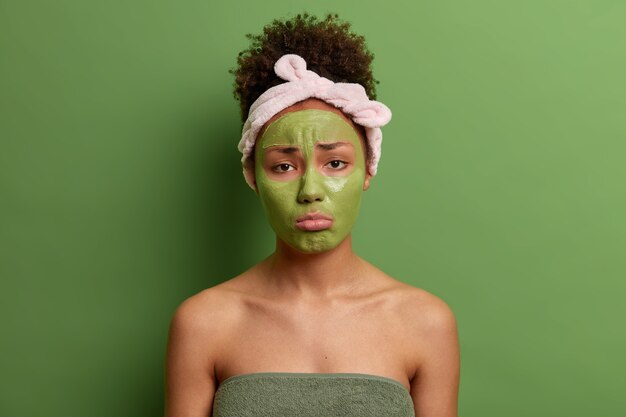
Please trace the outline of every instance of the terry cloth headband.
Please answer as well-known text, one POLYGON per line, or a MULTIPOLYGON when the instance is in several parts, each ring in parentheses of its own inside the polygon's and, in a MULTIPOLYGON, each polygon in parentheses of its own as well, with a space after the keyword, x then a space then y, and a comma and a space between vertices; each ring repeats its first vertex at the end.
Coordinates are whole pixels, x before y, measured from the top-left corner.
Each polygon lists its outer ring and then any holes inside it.
POLYGON ((277 60, 274 66, 275 73, 286 82, 270 88, 263 93, 251 106, 242 131, 242 137, 238 145, 239 151, 243 153, 241 161, 244 166, 243 174, 248 185, 254 189, 254 173, 247 171, 245 165, 246 158, 250 157, 258 134, 267 121, 282 110, 308 98, 316 98, 324 101, 340 109, 357 124, 364 127, 371 155, 367 163, 368 171, 373 177, 376 173, 381 151, 382 133, 380 128, 388 123, 391 118, 391 112, 388 107, 379 102, 369 99, 362 85, 355 83, 336 83, 307 69, 305 60, 297 54, 286 54, 277 60))

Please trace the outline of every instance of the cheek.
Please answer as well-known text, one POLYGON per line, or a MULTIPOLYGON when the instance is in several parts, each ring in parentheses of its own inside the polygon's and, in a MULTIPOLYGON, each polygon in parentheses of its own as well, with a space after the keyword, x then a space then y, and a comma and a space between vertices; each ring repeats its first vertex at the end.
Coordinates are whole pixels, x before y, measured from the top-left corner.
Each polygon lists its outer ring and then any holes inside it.
POLYGON ((338 206, 342 208, 347 210, 354 209, 358 208, 361 199, 362 193, 362 185, 355 182, 347 183, 340 193, 338 193, 336 198, 338 206))
POLYGON ((290 182, 277 182, 269 180, 266 177, 257 183, 262 204, 269 216, 279 215, 282 216, 291 211, 293 211, 293 206, 292 202, 294 193, 297 192, 295 184, 290 182))
POLYGON ((333 201, 333 205, 338 209, 344 210, 357 209, 362 195, 364 177, 361 172, 353 172, 350 176, 342 178, 334 178, 327 182, 327 188, 333 201))

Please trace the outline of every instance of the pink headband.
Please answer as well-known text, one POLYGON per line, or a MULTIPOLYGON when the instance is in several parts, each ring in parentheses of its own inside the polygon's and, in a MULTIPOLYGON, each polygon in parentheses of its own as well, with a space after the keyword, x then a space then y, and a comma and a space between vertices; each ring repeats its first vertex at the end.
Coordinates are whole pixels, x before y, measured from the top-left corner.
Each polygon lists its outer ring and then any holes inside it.
MULTIPOLYGON (((275 73, 286 82, 268 89, 251 105, 248 117, 243 127, 241 140, 238 145, 239 151, 243 153, 242 164, 251 155, 258 133, 268 120, 282 110, 296 103, 309 98, 315 98, 320 99, 340 109, 357 124, 364 126, 369 147, 371 151, 371 156, 367 163, 368 172, 373 176, 376 174, 378 162, 380 158, 382 137, 381 127, 387 124, 391 118, 391 112, 388 107, 381 103, 373 100, 369 100, 364 88, 358 83, 335 83, 307 69, 305 60, 297 54, 286 54, 276 61, 274 68, 275 73)), ((248 172, 244 166, 244 177, 249 186, 254 189, 254 173, 248 172)))

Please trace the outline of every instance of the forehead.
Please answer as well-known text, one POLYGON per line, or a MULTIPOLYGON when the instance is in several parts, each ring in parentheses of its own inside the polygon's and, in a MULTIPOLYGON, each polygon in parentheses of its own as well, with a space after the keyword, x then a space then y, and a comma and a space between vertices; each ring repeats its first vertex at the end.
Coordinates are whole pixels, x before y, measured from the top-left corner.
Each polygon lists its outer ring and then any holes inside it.
POLYGON ((310 148, 318 141, 328 142, 339 141, 346 141, 351 143, 356 147, 360 145, 360 138, 354 128, 341 117, 333 112, 315 109, 308 109, 286 113, 268 125, 259 141, 259 146, 263 149, 273 146, 289 145, 310 148))

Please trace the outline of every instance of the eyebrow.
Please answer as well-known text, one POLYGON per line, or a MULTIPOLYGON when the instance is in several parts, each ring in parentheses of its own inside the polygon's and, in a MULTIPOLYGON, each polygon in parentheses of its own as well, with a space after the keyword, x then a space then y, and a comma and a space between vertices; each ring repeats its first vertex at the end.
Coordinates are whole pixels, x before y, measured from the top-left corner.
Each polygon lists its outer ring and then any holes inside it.
MULTIPOLYGON (((350 143, 344 142, 338 141, 340 142, 324 143, 316 143, 315 147, 323 150, 328 151, 333 150, 339 147, 350 146, 350 143)), ((289 147, 279 147, 282 145, 270 145, 268 151, 271 151, 286 154, 291 154, 295 153, 299 151, 299 147, 287 146, 289 147)))
POLYGON ((297 147, 271 147, 268 151, 278 152, 280 153, 287 154, 291 154, 295 153, 300 149, 297 147))
POLYGON ((351 145, 347 142, 333 142, 331 143, 316 143, 316 148, 320 148, 324 150, 333 150, 339 147, 343 146, 347 146, 351 145))

